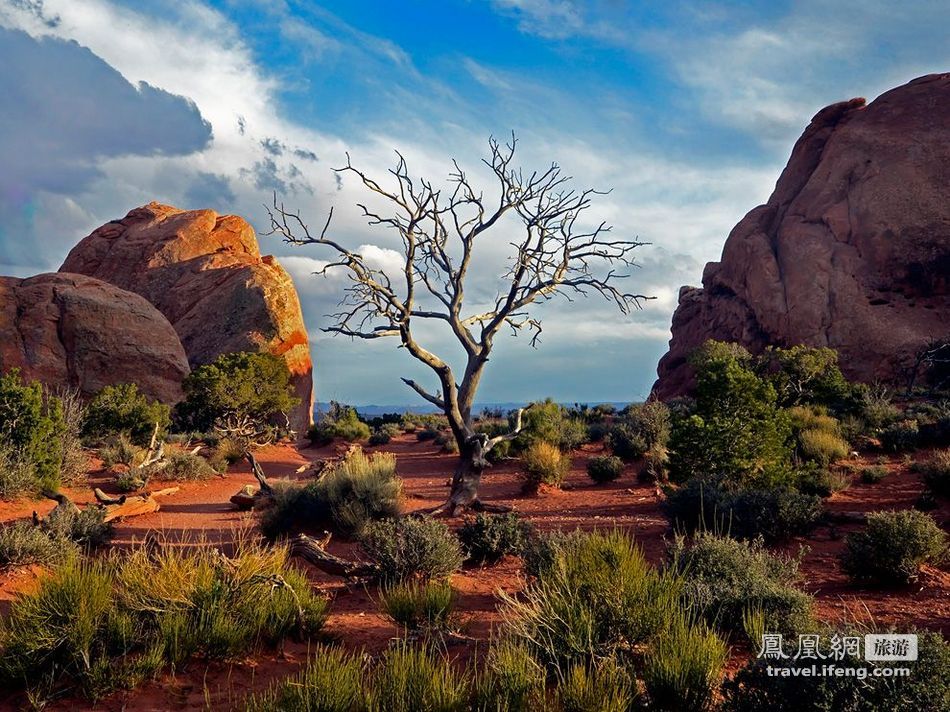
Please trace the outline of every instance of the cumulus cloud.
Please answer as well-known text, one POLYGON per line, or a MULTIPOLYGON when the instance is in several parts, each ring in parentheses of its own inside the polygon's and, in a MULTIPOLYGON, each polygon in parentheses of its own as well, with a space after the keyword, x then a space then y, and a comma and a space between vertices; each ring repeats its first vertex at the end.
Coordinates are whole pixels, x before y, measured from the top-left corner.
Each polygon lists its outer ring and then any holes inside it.
POLYGON ((37 198, 42 193, 75 197, 102 175, 101 160, 124 155, 180 155, 199 151, 211 142, 211 128, 192 101, 142 82, 133 85, 114 68, 79 43, 48 37, 34 38, 24 32, 0 27, 0 95, 5 99, 0 118, 0 234, 0 263, 37 265, 37 250, 23 239, 33 217, 37 198))

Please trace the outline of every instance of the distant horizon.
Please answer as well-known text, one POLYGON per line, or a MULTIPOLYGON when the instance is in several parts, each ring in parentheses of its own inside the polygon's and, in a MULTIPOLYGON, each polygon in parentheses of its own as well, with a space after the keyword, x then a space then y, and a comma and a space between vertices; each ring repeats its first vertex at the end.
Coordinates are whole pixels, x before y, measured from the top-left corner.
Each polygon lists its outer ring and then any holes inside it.
MULTIPOLYGON (((375 403, 363 404, 345 403, 339 402, 343 405, 354 408, 362 415, 371 415, 376 416, 388 413, 437 413, 441 411, 433 405, 422 402, 418 403, 402 403, 380 404, 375 403)), ((477 413, 491 409, 513 410, 544 399, 536 399, 529 401, 484 401, 475 403, 473 409, 477 413)), ((569 407, 576 405, 593 407, 599 405, 610 405, 619 408, 642 401, 563 401, 555 400, 560 405, 569 407)), ((315 415, 326 411, 332 401, 315 401, 313 411, 315 415)))

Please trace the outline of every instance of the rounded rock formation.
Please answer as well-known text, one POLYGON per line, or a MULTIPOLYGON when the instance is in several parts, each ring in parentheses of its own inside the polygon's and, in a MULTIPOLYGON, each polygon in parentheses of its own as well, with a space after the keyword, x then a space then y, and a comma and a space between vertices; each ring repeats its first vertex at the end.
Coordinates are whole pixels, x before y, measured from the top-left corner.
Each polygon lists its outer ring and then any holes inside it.
POLYGON ((60 271, 87 274, 141 295, 165 315, 178 334, 192 367, 213 361, 219 354, 243 351, 266 351, 281 357, 287 362, 300 404, 289 416, 295 429, 306 429, 312 418, 312 369, 308 340, 299 300, 290 276, 272 256, 261 256, 254 230, 243 218, 231 215, 221 216, 211 210, 184 211, 154 202, 129 212, 125 218, 107 223, 79 242, 69 253, 60 271))
POLYGON ((720 261, 705 265, 702 288, 683 288, 673 320, 669 352, 660 361, 653 395, 664 399, 689 392, 693 377, 686 358, 707 339, 739 342, 754 353, 770 345, 828 347, 838 350, 843 372, 855 381, 903 381, 918 351, 933 340, 950 338, 950 73, 922 77, 882 95, 867 106, 862 98, 835 104, 820 110, 797 143, 769 201, 748 213, 729 235, 720 261))
POLYGON ((18 367, 25 378, 56 386, 67 384, 77 388, 86 396, 93 395, 105 386, 135 381, 141 391, 152 398, 172 404, 182 399, 181 381, 189 372, 188 362, 178 336, 166 318, 144 298, 97 279, 75 274, 53 273, 22 279, 0 276, 0 371, 18 367))

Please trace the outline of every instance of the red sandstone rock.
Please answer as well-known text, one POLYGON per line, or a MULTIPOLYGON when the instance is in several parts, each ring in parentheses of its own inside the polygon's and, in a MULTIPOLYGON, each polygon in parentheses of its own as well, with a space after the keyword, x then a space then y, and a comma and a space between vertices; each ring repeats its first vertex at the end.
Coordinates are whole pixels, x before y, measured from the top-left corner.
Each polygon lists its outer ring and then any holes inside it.
POLYGON ((685 358, 708 338, 740 342, 755 353, 770 344, 828 346, 838 350, 843 371, 853 380, 899 380, 913 354, 930 339, 950 337, 950 73, 922 77, 888 92, 868 105, 860 98, 821 109, 799 139, 769 201, 749 212, 729 234, 720 262, 708 263, 703 273, 703 289, 683 288, 673 322, 670 350, 660 362, 654 394, 663 399, 688 392, 693 380, 685 358))
POLYGON ((67 384, 79 388, 85 395, 92 395, 107 385, 134 381, 146 395, 172 404, 182 399, 181 381, 189 372, 188 362, 178 336, 166 318, 144 298, 97 279, 75 274, 43 274, 26 279, 0 277, 0 370, 18 367, 25 378, 39 380, 52 386, 67 384))
POLYGON ((297 294, 288 273, 271 256, 261 256, 253 228, 238 216, 220 216, 212 210, 183 211, 156 202, 130 211, 125 218, 103 225, 81 241, 70 252, 60 271, 91 275, 144 296, 165 315, 177 331, 192 367, 213 361, 219 354, 240 351, 266 351, 285 358, 301 403, 290 418, 296 429, 305 429, 312 419, 312 371, 308 339, 297 294))

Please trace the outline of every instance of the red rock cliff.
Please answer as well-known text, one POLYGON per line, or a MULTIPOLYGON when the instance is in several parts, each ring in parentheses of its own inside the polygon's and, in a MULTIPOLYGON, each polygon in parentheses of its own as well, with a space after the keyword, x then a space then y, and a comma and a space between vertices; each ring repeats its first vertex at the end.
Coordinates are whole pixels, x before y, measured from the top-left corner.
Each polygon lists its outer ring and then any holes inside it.
POLYGON ((168 320, 144 298, 97 279, 81 275, 60 273, 39 275, 26 279, 0 277, 0 371, 18 367, 25 377, 54 386, 67 384, 78 388, 86 395, 93 395, 106 385, 135 381, 144 394, 167 403, 174 403, 182 399, 181 381, 190 372, 186 356, 178 337, 168 320))
POLYGON ((167 205, 152 203, 130 211, 125 218, 107 223, 90 234, 72 249, 59 271, 90 275, 142 295, 167 317, 178 334, 192 367, 212 361, 222 353, 242 351, 266 351, 285 358, 301 403, 291 416, 292 425, 299 430, 310 424, 312 407, 312 370, 308 339, 297 294, 289 275, 272 256, 261 256, 253 228, 242 217, 219 215, 211 210, 183 211, 167 205))
POLYGON ((770 344, 828 346, 839 351, 842 369, 851 378, 865 381, 898 379, 915 351, 930 339, 950 336, 950 73, 922 77, 884 94, 867 106, 862 98, 832 105, 818 112, 797 143, 769 201, 749 212, 729 234, 720 262, 706 264, 701 288, 683 288, 673 322, 669 352, 660 360, 654 394, 663 399, 688 392, 693 381, 686 357, 707 339, 738 341, 755 353, 770 344))

